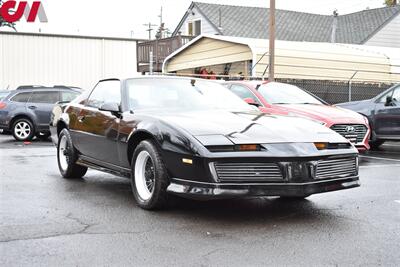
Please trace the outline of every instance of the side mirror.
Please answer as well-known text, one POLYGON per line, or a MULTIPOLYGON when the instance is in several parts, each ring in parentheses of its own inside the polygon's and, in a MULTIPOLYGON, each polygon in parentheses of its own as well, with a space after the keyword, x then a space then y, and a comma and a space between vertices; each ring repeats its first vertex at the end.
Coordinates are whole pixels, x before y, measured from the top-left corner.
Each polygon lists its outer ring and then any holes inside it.
POLYGON ((392 106, 392 100, 393 102, 392 96, 387 96, 386 99, 385 106, 392 106))
POLYGON ((106 102, 100 106, 99 110, 102 111, 106 111, 110 112, 115 116, 119 117, 121 112, 120 109, 119 104, 115 102, 106 102))
POLYGON ((261 105, 257 103, 256 102, 254 99, 250 98, 245 98, 243 99, 247 104, 252 105, 258 107, 261 105))

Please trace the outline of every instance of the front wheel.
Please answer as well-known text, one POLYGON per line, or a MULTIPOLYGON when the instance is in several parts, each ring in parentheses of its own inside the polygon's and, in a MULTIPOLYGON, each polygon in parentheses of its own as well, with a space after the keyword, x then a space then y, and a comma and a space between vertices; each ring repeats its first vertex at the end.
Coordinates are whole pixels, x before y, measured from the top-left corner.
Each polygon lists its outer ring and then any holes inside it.
POLYGON ((57 148, 57 157, 59 170, 62 176, 67 179, 76 178, 81 178, 85 175, 87 171, 87 167, 81 166, 76 163, 78 156, 77 152, 72 143, 72 140, 69 133, 67 129, 63 129, 60 133, 59 136, 57 148))
POLYGON ((17 141, 29 141, 33 138, 35 133, 34 131, 34 127, 32 123, 29 119, 23 118, 16 121, 15 121, 12 128, 12 132, 14 137, 17 141))
POLYGON ((131 179, 131 184, 134 197, 137 203, 141 208, 150 210, 163 208, 167 205, 168 197, 166 190, 169 183, 168 175, 160 154, 155 144, 152 141, 146 140, 140 143, 135 150, 132 158, 132 162, 131 166, 132 170, 131 179))
POLYGON ((305 199, 311 195, 309 193, 308 195, 292 196, 291 197, 287 196, 280 196, 280 199, 290 201, 301 201, 305 199))

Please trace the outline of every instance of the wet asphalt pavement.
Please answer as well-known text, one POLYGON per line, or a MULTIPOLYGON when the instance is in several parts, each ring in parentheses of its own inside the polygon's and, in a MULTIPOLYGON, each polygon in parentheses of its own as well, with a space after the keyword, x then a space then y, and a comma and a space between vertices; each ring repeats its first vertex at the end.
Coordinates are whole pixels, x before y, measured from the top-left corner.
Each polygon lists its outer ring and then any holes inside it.
POLYGON ((35 141, 28 145, 12 141, 12 136, 0 135, 0 266, 252 266, 400 266, 400 143, 393 143, 382 146, 382 151, 369 153, 361 157, 360 175, 362 184, 359 188, 311 196, 307 200, 295 202, 285 201, 278 198, 266 198, 201 202, 180 200, 167 210, 152 212, 142 210, 135 205, 128 180, 90 170, 83 180, 65 180, 60 177, 57 167, 55 149, 50 142, 35 141))

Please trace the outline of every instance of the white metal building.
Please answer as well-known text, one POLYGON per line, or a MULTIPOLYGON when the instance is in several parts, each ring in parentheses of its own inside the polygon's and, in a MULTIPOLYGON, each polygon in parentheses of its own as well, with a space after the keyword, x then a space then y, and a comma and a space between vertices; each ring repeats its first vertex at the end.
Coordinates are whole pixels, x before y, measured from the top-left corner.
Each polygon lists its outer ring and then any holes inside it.
POLYGON ((20 85, 40 85, 47 86, 60 85, 77 86, 85 89, 92 88, 98 80, 105 78, 116 77, 127 77, 137 75, 136 53, 137 51, 137 40, 133 39, 80 36, 45 34, 29 33, 0 32, 0 89, 8 88, 13 89, 20 85))

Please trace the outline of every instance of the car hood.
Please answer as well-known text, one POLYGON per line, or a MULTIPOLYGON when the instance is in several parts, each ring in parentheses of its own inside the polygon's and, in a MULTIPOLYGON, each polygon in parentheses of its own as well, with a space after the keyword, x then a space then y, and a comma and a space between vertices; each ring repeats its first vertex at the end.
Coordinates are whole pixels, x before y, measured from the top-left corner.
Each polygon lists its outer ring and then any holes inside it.
POLYGON ((331 122, 332 123, 359 123, 364 124, 365 122, 362 115, 350 110, 334 106, 326 105, 302 104, 286 104, 284 105, 278 105, 282 108, 286 110, 290 113, 294 113, 294 114, 325 122, 327 123, 331 122))
POLYGON ((305 142, 330 142, 334 143, 347 142, 342 136, 331 130, 319 124, 303 118, 288 116, 271 115, 258 112, 232 112, 216 110, 214 111, 193 111, 176 114, 167 114, 159 115, 158 118, 169 125, 177 127, 196 137, 201 136, 203 140, 208 135, 222 135, 235 144, 264 143, 282 143, 305 142))
POLYGON ((354 111, 365 114, 369 112, 368 111, 369 109, 374 107, 374 102, 370 100, 364 100, 360 101, 355 101, 337 104, 336 106, 354 111))

